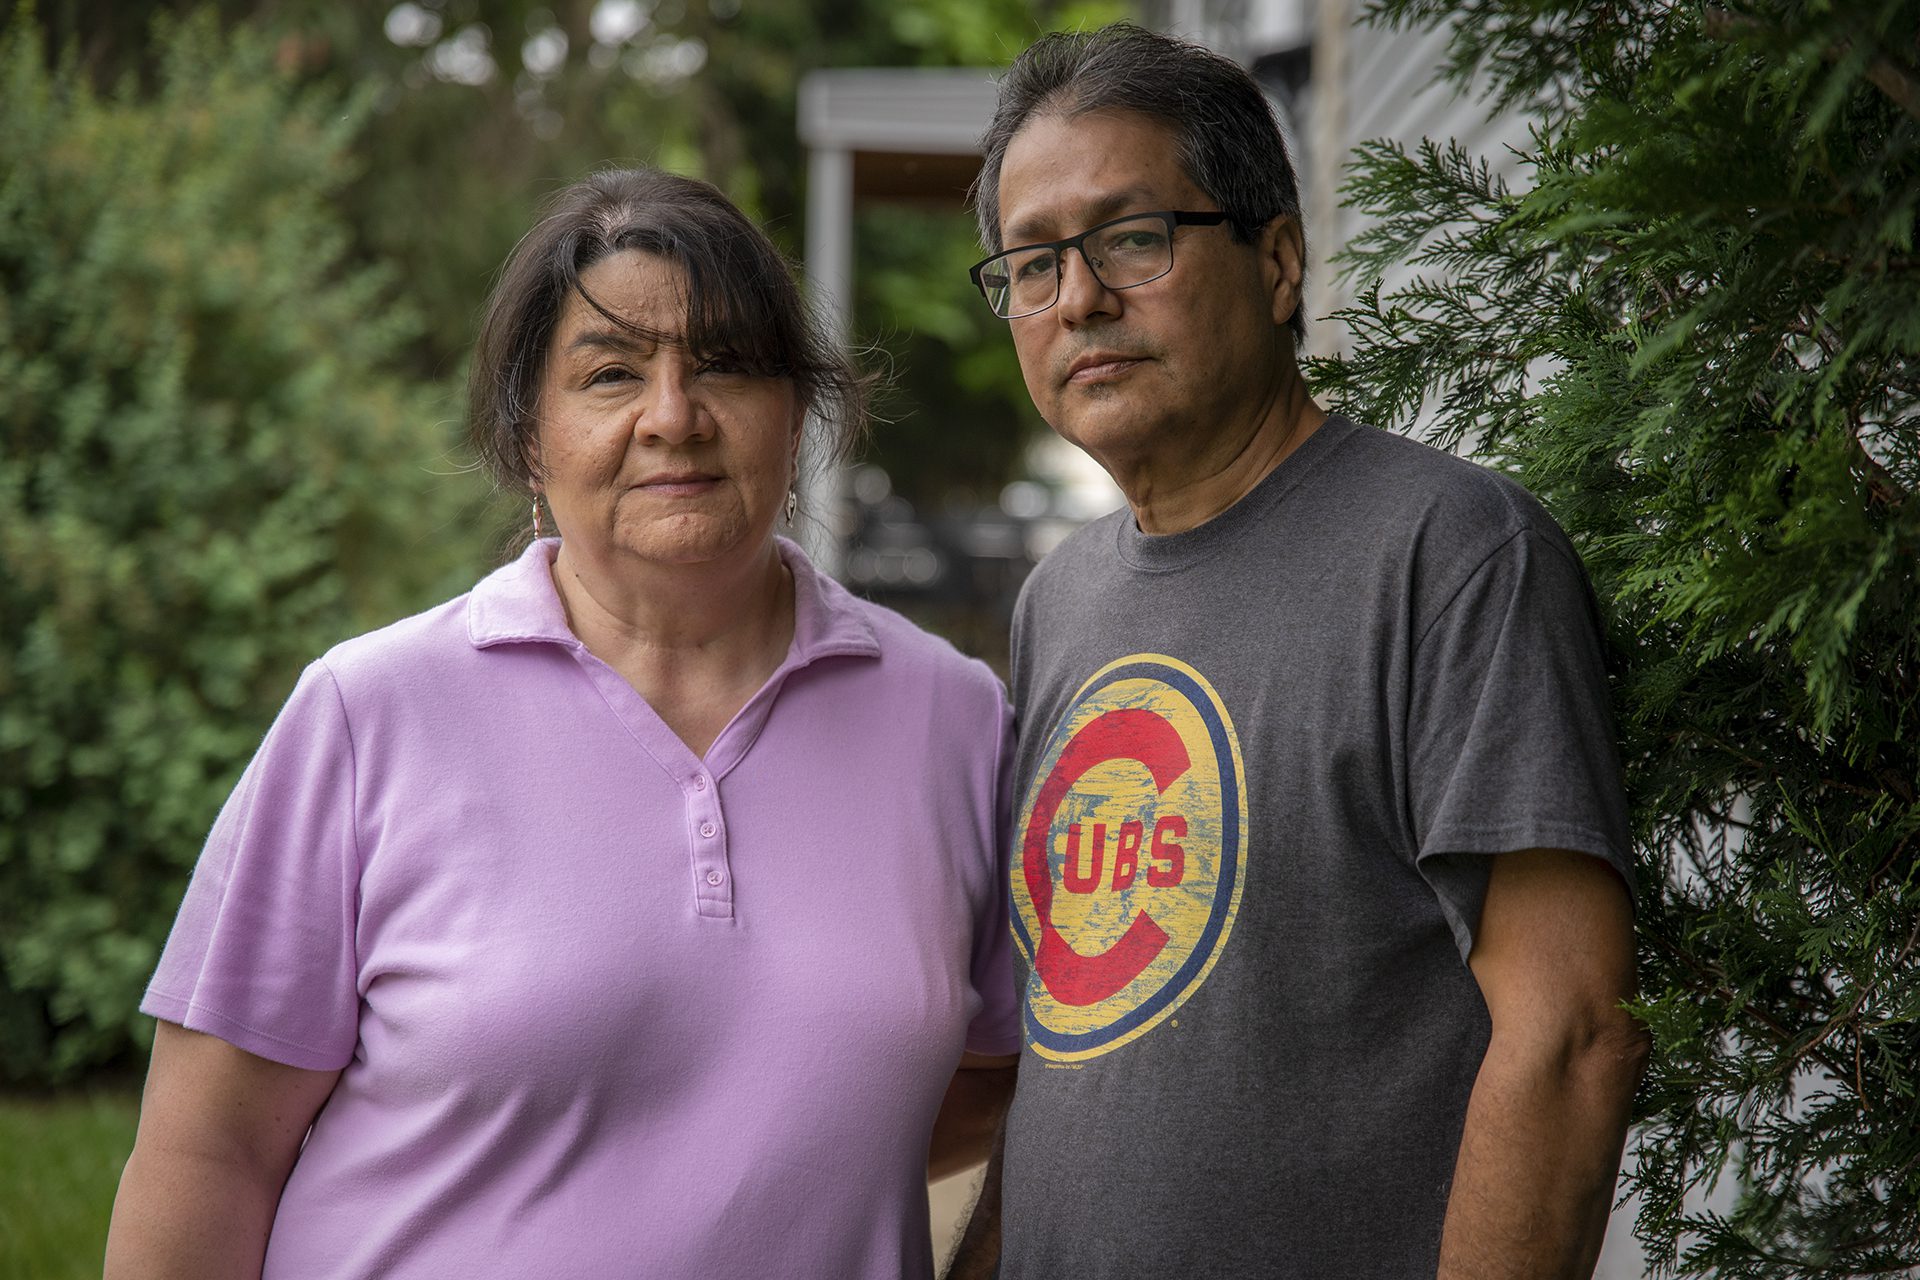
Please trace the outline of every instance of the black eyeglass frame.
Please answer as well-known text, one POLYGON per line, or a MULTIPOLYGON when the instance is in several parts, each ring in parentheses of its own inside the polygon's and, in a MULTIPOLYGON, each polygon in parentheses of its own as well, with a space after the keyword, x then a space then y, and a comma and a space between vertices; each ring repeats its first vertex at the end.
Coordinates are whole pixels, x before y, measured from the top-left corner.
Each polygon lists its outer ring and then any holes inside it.
POLYGON ((1042 249, 1059 250, 1056 260, 1056 282, 1053 300, 1037 310, 1000 318, 1012 320, 1043 313, 1058 302, 1060 281, 1067 249, 1077 250, 1101 287, 1117 291, 1141 286, 1163 277, 1171 271, 1173 258, 1172 248, 1174 231, 1178 226, 1213 226, 1228 222, 1230 215, 1223 211, 1188 211, 1157 210, 1130 213, 1105 221, 1065 239, 1019 245, 1004 249, 983 259, 969 268, 969 276, 984 298, 989 296, 980 274, 987 265, 1011 254, 1042 249), (1167 270, 1147 279, 1120 286, 1108 285, 1083 249, 1087 238, 1118 224, 1147 218, 1159 218, 1166 224, 1169 248, 1167 270))

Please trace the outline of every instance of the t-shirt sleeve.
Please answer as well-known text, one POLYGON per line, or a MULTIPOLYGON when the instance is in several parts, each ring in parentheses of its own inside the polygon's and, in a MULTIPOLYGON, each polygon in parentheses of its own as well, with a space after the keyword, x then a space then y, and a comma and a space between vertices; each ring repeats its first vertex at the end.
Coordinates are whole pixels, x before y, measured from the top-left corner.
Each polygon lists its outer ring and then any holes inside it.
POLYGON ((1493 855, 1533 848, 1560 848, 1603 858, 1633 889, 1628 832, 1596 608, 1575 552, 1555 530, 1529 527, 1515 533, 1478 566, 1415 641, 1407 739, 1407 786, 1419 868, 1436 894, 1464 959, 1472 948, 1493 855))
POLYGON ((303 675, 216 821, 198 862, 161 959, 141 1006, 142 1012, 218 1037, 260 1057, 306 1069, 333 1070, 348 1065, 357 1041, 359 1005, 355 937, 359 863, 354 823, 354 757, 350 731, 337 685, 324 663, 315 662, 303 675))
POLYGON ((996 759, 994 801, 994 873, 985 907, 975 917, 970 980, 982 1002, 980 1010, 969 1025, 964 1046, 970 1052, 996 1056, 1016 1054, 1020 1047, 1020 1004, 1013 976, 1009 878, 1013 798, 1014 734, 1011 711, 1002 696, 999 709, 999 741, 996 759))

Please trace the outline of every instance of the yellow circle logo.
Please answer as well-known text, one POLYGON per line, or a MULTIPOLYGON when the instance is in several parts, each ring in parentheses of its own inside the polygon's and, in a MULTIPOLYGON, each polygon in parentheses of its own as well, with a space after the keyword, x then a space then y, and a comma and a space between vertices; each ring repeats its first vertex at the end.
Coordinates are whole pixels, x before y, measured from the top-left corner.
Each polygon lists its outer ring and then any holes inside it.
POLYGON ((1247 816, 1243 764, 1232 723, 1212 686, 1192 667, 1163 655, 1143 654, 1110 663, 1085 683, 1053 730, 1022 808, 1013 878, 1014 934, 1031 967, 1025 1002, 1028 1043, 1042 1056, 1063 1062, 1089 1059, 1132 1041, 1170 1016, 1206 980, 1231 933, 1244 885, 1247 816))

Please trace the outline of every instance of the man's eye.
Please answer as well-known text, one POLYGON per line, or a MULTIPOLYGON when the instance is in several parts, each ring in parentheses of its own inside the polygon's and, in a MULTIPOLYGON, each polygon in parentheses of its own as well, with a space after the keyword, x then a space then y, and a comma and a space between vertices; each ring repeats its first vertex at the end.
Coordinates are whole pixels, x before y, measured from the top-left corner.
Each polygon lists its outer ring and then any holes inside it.
POLYGON ((1052 275, 1055 270, 1055 256, 1049 252, 1036 254, 1019 262, 1015 267, 1016 278, 1032 278, 1052 275))
POLYGON ((1111 250, 1118 252, 1137 253, 1158 251, 1165 242, 1164 234, 1155 231, 1135 230, 1120 233, 1111 243, 1111 250))

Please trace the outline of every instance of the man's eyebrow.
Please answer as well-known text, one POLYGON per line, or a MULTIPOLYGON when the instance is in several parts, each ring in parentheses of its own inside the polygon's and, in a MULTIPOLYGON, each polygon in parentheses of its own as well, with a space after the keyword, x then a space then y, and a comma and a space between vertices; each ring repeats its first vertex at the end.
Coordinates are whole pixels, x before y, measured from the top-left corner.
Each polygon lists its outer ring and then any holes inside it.
MULTIPOLYGON (((1081 221, 1074 234, 1130 211, 1149 211, 1155 198, 1150 192, 1138 189, 1125 189, 1109 193, 1075 210, 1081 221)), ((1015 248, 1025 244, 1045 241, 1040 231, 1049 228, 1046 214, 1017 219, 1009 224, 1003 237, 1005 248, 1015 248)))

